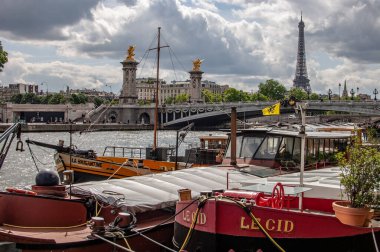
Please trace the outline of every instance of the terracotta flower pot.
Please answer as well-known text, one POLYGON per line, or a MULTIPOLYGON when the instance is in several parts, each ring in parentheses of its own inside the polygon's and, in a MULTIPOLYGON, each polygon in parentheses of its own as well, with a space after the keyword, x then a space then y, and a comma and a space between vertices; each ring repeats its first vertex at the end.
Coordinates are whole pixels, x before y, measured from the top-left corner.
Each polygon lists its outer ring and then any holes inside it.
POLYGON ((348 205, 351 204, 347 201, 335 201, 337 202, 333 202, 332 206, 335 212, 335 214, 338 219, 341 223, 353 226, 364 226, 365 223, 370 210, 369 208, 353 208, 348 205))

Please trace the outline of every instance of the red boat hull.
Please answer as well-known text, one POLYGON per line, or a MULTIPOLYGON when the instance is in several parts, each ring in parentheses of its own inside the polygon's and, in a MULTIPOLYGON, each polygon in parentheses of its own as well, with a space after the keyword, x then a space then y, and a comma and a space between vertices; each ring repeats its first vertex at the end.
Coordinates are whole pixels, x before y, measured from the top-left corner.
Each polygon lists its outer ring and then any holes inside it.
MULTIPOLYGON (((87 207, 85 199, 42 196, 37 196, 13 193, 0 192, 0 242, 8 242, 15 243, 8 246, 19 251, 86 251, 90 252, 99 251, 125 251, 117 247, 94 236, 93 231, 87 224, 88 216, 90 213, 87 207)), ((171 246, 171 240, 173 236, 173 222, 150 229, 169 217, 171 214, 153 213, 137 216, 138 222, 134 230, 141 232, 157 242, 167 246, 171 246)), ((132 250, 137 251, 161 251, 162 248, 150 241, 134 232, 125 232, 126 238, 132 250)), ((108 223, 114 219, 120 209, 115 208, 105 207, 100 213, 108 223)), ((100 234, 105 238, 126 248, 126 243, 124 239, 108 238, 100 234)), ((4 247, 0 247, 2 252, 4 247)))
MULTIPOLYGON (((370 228, 354 227, 341 224, 334 215, 325 212, 317 214, 284 209, 277 209, 265 207, 251 206, 250 210, 270 236, 286 251, 375 251, 374 242, 370 228)), ((234 202, 227 200, 217 200, 213 199, 207 201, 198 214, 198 220, 185 251, 228 251, 232 249, 236 251, 276 251, 275 245, 269 240, 245 211, 234 202)), ((197 203, 185 208, 190 203, 185 201, 177 204, 177 213, 174 230, 174 244, 180 247, 184 241, 196 213, 197 203)), ((374 232, 376 239, 380 241, 380 229, 376 228, 374 232)))

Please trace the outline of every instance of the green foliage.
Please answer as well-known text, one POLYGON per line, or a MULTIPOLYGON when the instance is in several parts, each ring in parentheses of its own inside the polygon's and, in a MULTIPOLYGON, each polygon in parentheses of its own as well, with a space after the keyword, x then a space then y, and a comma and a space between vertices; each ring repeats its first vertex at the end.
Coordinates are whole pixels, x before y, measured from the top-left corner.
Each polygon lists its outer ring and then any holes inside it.
POLYGON ((343 191, 349 201, 351 206, 355 208, 378 206, 380 205, 380 196, 375 194, 376 189, 380 188, 380 153, 375 147, 364 147, 360 145, 359 141, 356 140, 354 144, 348 147, 345 153, 338 153, 337 156, 338 163, 341 171, 340 178, 341 185, 345 187, 343 191))
POLYGON ((145 100, 141 99, 139 100, 138 101, 138 105, 143 106, 143 105, 147 105, 151 103, 151 100, 145 100))
POLYGON ((176 96, 175 95, 175 99, 174 103, 178 104, 185 103, 189 101, 189 97, 191 97, 187 94, 180 94, 176 96))
POLYGON ((310 100, 319 100, 320 99, 318 94, 314 93, 313 93, 311 94, 310 95, 310 100))
POLYGON ((204 99, 206 103, 212 103, 216 102, 216 95, 215 95, 209 90, 206 89, 202 90, 202 96, 204 99))
POLYGON ((96 96, 93 100, 95 107, 96 108, 100 106, 104 103, 104 100, 101 98, 97 97, 96 96))
POLYGON ((8 53, 5 51, 1 49, 0 52, 0 73, 4 67, 4 64, 8 62, 8 53))
POLYGON ((173 104, 175 100, 175 98, 171 96, 172 97, 167 97, 164 102, 166 104, 173 104))
POLYGON ((370 127, 369 126, 366 130, 366 131, 368 142, 376 144, 380 141, 379 140, 377 137, 377 132, 376 128, 370 127))
POLYGON ((270 100, 280 100, 284 98, 285 96, 286 90, 285 86, 279 83, 279 82, 272 79, 271 79, 269 80, 268 80, 264 83, 260 83, 259 86, 259 93, 264 95, 265 96, 270 100))
POLYGON ((295 100, 306 100, 308 99, 308 95, 307 93, 304 89, 296 87, 294 87, 289 90, 289 96, 293 96, 297 99, 295 100))
POLYGON ((28 104, 26 103, 34 104, 38 104, 40 103, 40 99, 36 94, 32 93, 26 93, 22 95, 22 98, 20 102, 22 104, 28 104))
POLYGON ((49 104, 49 100, 51 99, 52 95, 53 94, 46 94, 48 95, 41 96, 40 100, 41 104, 49 104))
POLYGON ((66 103, 66 99, 64 95, 62 94, 51 94, 43 96, 39 96, 33 93, 26 93, 24 94, 19 94, 12 96, 11 101, 12 103, 19 104, 64 104, 66 103))
POLYGON ((64 104, 66 103, 66 99, 64 95, 62 94, 55 93, 57 94, 53 94, 50 98, 49 97, 48 104, 64 104))
POLYGON ((13 95, 11 98, 11 102, 16 104, 20 104, 23 97, 23 95, 21 94, 16 94, 18 95, 13 95))
POLYGON ((85 95, 81 93, 77 93, 79 94, 71 94, 70 101, 73 104, 83 104, 87 103, 88 99, 89 98, 85 95))
POLYGON ((226 90, 225 90, 223 94, 223 100, 226 102, 236 102, 240 100, 241 96, 241 95, 240 91, 234 88, 230 88, 226 90))

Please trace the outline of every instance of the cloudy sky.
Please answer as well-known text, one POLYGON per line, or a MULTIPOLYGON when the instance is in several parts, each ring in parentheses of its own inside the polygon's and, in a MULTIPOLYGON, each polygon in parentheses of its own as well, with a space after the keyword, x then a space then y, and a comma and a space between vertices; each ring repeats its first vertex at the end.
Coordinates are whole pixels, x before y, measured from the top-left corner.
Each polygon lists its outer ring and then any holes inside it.
POLYGON ((302 10, 305 27, 306 55, 308 74, 313 91, 326 94, 329 88, 338 94, 338 84, 347 80, 347 86, 362 93, 372 94, 374 87, 380 89, 380 0, 213 0, 20 0, 1 0, 0 17, 0 40, 4 48, 9 54, 9 60, 0 76, 1 84, 24 83, 44 84, 41 88, 56 91, 66 88, 94 88, 100 90, 119 92, 122 84, 122 73, 120 61, 124 59, 129 45, 136 45, 135 57, 140 62, 137 77, 155 76, 154 64, 155 52, 146 53, 149 48, 154 46, 157 28, 161 27, 162 44, 171 46, 161 50, 161 62, 160 75, 167 81, 187 79, 194 59, 199 58, 204 59, 202 66, 205 79, 247 91, 257 91, 258 84, 268 79, 278 80, 288 88, 292 86, 295 73, 298 36, 298 24, 302 10))

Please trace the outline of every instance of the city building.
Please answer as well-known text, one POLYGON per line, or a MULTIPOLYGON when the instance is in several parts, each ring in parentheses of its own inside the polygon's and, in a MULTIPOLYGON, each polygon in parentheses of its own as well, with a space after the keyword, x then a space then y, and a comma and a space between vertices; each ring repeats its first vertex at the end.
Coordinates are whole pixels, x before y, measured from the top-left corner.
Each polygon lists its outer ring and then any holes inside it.
POLYGON ((24 94, 29 93, 39 94, 39 90, 38 85, 34 84, 29 84, 17 83, 15 84, 9 84, 7 88, 7 86, 0 86, 0 90, 1 100, 5 102, 7 102, 11 100, 12 96, 20 94, 24 94))
MULTIPOLYGON (((179 81, 173 81, 168 85, 164 80, 160 80, 159 93, 159 103, 163 104, 167 98, 171 97, 173 98, 179 95, 184 94, 190 94, 190 88, 191 80, 179 81)), ((155 78, 137 78, 136 81, 136 85, 138 96, 138 100, 154 101, 155 97, 156 82, 155 78)), ((221 94, 230 87, 227 85, 219 85, 212 81, 202 80, 201 83, 201 91, 206 89, 210 91, 214 94, 221 94)))

